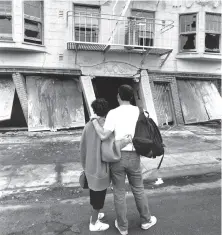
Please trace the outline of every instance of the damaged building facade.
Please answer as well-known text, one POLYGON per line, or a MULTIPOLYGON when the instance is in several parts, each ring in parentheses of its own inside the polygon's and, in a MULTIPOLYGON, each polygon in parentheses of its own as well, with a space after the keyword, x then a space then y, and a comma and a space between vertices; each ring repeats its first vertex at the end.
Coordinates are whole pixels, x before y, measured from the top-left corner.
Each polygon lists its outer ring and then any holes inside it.
POLYGON ((80 127, 84 126, 92 112, 90 104, 97 97, 105 97, 109 102, 110 108, 114 108, 118 105, 116 97, 118 87, 122 84, 130 84, 134 90, 134 99, 132 103, 146 108, 159 126, 166 125, 189 124, 221 119, 222 115, 221 80, 221 1, 185 0, 166 1, 162 0, 146 1, 119 0, 83 1, 67 1, 63 0, 33 1, 13 0, 15 1, 0 1, 0 129, 27 129, 31 131, 57 130, 80 127))

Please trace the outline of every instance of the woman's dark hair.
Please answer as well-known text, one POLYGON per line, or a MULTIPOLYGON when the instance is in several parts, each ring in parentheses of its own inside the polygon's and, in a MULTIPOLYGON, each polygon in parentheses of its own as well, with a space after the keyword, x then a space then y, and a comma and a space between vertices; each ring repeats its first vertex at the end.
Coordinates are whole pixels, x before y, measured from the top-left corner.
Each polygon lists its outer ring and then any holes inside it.
POLYGON ((109 110, 109 105, 107 101, 103 98, 99 98, 95 100, 94 100, 91 105, 92 108, 95 114, 99 116, 104 117, 106 116, 109 110))
POLYGON ((118 90, 118 93, 122 101, 131 101, 131 100, 133 96, 133 88, 129 85, 121 85, 118 90))

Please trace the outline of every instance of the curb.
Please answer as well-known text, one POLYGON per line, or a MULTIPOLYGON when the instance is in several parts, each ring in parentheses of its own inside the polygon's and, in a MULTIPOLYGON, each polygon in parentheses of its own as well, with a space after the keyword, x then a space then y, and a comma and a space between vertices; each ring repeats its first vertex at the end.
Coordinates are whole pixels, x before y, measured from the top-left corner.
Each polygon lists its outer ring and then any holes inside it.
POLYGON ((160 168, 159 170, 155 169, 147 172, 143 174, 144 183, 145 182, 155 181, 158 178, 166 179, 170 179, 182 177, 187 176, 194 176, 207 174, 214 173, 221 173, 221 163, 219 162, 217 163, 210 163, 196 164, 190 165, 176 166, 172 167, 160 168))

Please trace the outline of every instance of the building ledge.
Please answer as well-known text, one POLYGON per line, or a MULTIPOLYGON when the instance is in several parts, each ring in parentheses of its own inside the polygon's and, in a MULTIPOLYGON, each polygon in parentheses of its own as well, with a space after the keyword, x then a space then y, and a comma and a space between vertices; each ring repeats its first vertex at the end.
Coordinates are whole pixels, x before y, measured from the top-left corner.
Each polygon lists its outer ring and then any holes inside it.
POLYGON ((22 42, 24 43, 9 41, 0 41, 0 51, 6 51, 4 50, 11 51, 17 51, 34 52, 41 53, 46 52, 46 47, 42 45, 38 45, 22 42))
POLYGON ((80 76, 81 74, 81 70, 77 68, 57 68, 49 67, 45 68, 39 67, 27 67, 4 66, 0 66, 0 75, 1 73, 5 74, 9 74, 16 73, 16 72, 30 75, 42 74, 49 75, 47 74, 57 75, 76 76, 80 76))
POLYGON ((111 44, 100 43, 84 42, 78 42, 74 41, 72 42, 67 42, 67 48, 68 50, 85 51, 89 51, 108 52, 106 51, 113 52, 120 52, 127 53, 144 54, 144 53, 156 55, 160 56, 171 53, 173 49, 171 48, 158 47, 150 46, 129 45, 111 44))
POLYGON ((205 53, 189 52, 190 53, 186 52, 180 52, 182 53, 178 53, 176 56, 177 59, 184 59, 195 60, 199 60, 216 61, 221 61, 221 54, 219 53, 215 54, 217 53, 211 53, 203 52, 205 53))

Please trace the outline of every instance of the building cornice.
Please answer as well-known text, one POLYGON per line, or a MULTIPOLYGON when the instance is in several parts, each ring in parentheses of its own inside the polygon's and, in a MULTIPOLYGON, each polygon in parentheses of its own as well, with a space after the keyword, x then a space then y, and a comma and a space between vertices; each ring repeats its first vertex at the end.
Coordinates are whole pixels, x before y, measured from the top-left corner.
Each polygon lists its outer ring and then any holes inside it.
POLYGON ((190 72, 174 72, 154 70, 150 70, 147 72, 151 75, 152 74, 156 74, 165 75, 169 76, 169 75, 180 78, 180 77, 183 78, 181 77, 188 78, 203 78, 207 79, 208 78, 212 78, 221 79, 221 75, 220 74, 210 73, 206 73, 190 72))
POLYGON ((17 72, 19 73, 33 75, 41 75, 45 74, 52 75, 60 75, 75 76, 79 76, 81 75, 81 71, 80 69, 76 69, 70 68, 71 69, 63 68, 51 68, 31 67, 16 67, 12 66, 2 67, 0 65, 0 74, 9 74, 17 72))

